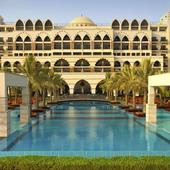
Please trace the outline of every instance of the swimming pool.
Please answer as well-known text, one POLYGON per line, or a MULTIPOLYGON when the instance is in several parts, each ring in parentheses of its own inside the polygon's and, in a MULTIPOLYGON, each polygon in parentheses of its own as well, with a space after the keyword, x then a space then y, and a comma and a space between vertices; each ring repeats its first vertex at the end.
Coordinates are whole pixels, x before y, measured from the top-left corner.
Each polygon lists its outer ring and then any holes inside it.
MULTIPOLYGON (((18 154, 25 155, 29 154, 42 155, 77 156, 103 156, 126 155, 170 155, 170 114, 163 110, 158 110, 158 121, 157 125, 152 125, 146 126, 144 118, 137 118, 117 106, 114 106, 106 102, 100 102, 88 101, 84 102, 78 101, 76 102, 63 102, 51 107, 51 111, 47 111, 46 114, 39 117, 38 122, 35 121, 31 126, 23 127, 15 133, 15 132, 6 139, 6 145, 0 149, 3 150, 0 155, 7 154, 18 154), (17 139, 13 138, 18 135, 17 139)), ((15 128, 18 127, 16 122, 18 118, 15 116, 17 112, 16 111, 12 119, 15 128)))

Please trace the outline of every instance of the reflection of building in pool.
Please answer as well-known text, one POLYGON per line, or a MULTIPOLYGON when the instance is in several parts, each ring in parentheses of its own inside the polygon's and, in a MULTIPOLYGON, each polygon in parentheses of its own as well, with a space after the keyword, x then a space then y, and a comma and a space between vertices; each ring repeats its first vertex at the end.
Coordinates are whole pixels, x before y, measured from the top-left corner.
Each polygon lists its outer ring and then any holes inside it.
POLYGON ((29 19, 26 21, 19 20, 15 23, 8 23, 0 22, 0 56, 1 66, 8 70, 13 70, 14 72, 18 72, 17 67, 22 64, 23 64, 24 58, 32 55, 35 56, 40 64, 47 68, 54 68, 55 72, 61 74, 65 80, 67 85, 59 92, 64 93, 101 93, 100 86, 98 85, 104 78, 106 72, 118 72, 122 66, 126 64, 139 66, 143 58, 150 58, 153 64, 153 68, 168 71, 170 71, 170 46, 168 42, 170 41, 170 13, 167 13, 158 23, 152 24, 145 19, 141 21, 135 19, 131 21, 124 19, 123 21, 113 20, 112 24, 104 25, 98 25, 88 18, 83 16, 77 17, 67 24, 63 25, 55 25, 49 20, 44 22, 40 20, 32 21, 29 19))

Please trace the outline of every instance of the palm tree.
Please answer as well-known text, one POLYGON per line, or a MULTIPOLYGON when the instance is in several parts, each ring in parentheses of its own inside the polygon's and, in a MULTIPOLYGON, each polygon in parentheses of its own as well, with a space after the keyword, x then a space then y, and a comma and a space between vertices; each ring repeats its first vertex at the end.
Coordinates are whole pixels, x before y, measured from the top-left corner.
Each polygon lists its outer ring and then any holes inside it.
POLYGON ((135 97, 136 91, 137 93, 140 89, 140 82, 137 76, 137 72, 136 67, 133 67, 126 65, 122 68, 121 72, 117 73, 115 77, 116 77, 117 81, 117 86, 119 90, 124 92, 125 96, 125 102, 127 106, 128 102, 128 96, 131 91, 132 91, 133 97, 133 107, 135 108, 136 103, 135 102, 135 97))
POLYGON ((148 59, 143 59, 140 67, 138 67, 137 72, 138 78, 141 83, 140 82, 140 86, 144 94, 144 101, 143 105, 145 106, 146 102, 147 102, 147 98, 148 84, 148 77, 155 74, 156 72, 152 67, 152 63, 150 58, 148 59))
POLYGON ((48 90, 50 93, 50 102, 54 101, 53 100, 52 98, 53 94, 54 96, 55 101, 57 97, 56 93, 57 95, 57 90, 58 92, 60 88, 62 88, 64 83, 62 82, 64 82, 62 78, 61 79, 61 75, 57 74, 55 74, 54 70, 50 70, 48 73, 48 79, 47 86, 48 90))
POLYGON ((103 92, 106 93, 108 99, 112 99, 114 92, 115 89, 116 91, 115 80, 113 74, 109 72, 107 72, 105 76, 105 80, 104 78, 103 82, 100 86, 103 92))
POLYGON ((30 99, 30 109, 32 109, 32 99, 33 85, 36 81, 38 78, 38 73, 42 70, 40 69, 42 68, 37 66, 37 62, 35 58, 36 57, 30 56, 26 58, 25 59, 23 66, 20 66, 19 69, 21 72, 22 73, 27 77, 29 89, 30 95, 29 93, 30 99))

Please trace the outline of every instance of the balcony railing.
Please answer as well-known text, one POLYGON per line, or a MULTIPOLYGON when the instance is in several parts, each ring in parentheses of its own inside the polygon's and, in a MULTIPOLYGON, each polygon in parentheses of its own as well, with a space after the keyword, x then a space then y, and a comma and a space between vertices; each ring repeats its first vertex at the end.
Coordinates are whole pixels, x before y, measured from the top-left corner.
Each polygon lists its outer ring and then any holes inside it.
POLYGON ((114 71, 114 67, 108 66, 97 66, 93 67, 87 66, 77 66, 73 67, 63 66, 56 66, 58 67, 54 67, 54 71, 57 72, 109 72, 114 71))

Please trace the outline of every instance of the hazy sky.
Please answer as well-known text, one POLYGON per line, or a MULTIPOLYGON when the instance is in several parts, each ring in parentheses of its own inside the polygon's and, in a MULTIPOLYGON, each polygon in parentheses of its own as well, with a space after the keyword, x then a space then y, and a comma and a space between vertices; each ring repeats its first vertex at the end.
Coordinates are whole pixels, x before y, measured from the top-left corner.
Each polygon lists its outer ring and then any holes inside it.
POLYGON ((18 18, 25 19, 38 19, 36 18, 45 19, 50 19, 54 22, 59 23, 66 23, 73 19, 74 17, 82 15, 90 17, 94 22, 99 23, 110 23, 114 18, 121 19, 125 18, 130 19, 136 18, 139 19, 145 18, 151 21, 158 21, 161 16, 170 10, 170 0, 0 0, 0 15, 3 16, 6 22, 15 22, 18 18))

